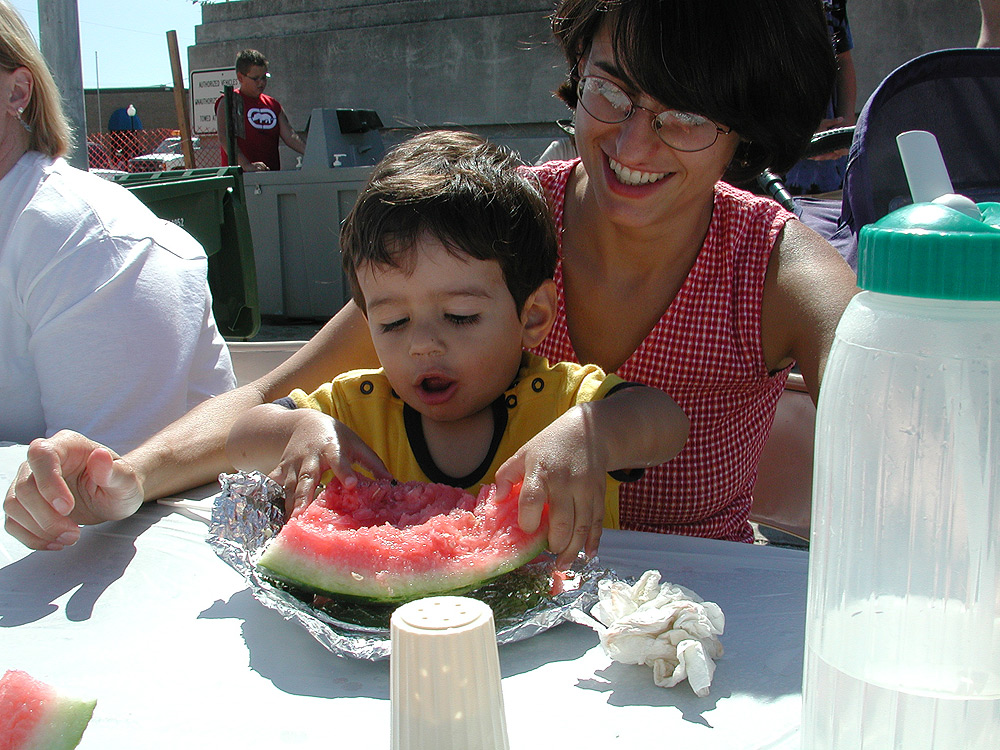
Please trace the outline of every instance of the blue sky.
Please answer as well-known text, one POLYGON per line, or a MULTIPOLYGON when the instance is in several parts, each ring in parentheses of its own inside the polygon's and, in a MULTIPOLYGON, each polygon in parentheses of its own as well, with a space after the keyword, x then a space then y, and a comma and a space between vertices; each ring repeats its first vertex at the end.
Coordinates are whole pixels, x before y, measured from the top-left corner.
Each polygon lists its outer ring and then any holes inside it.
MULTIPOLYGON (((181 63, 186 83, 188 79, 187 47, 194 44, 194 29, 201 21, 201 6, 188 0, 77 0, 80 25, 81 60, 84 88, 95 88, 99 81, 101 88, 168 85, 173 83, 166 34, 169 29, 177 32, 181 63)), ((9 0, 32 30, 38 40, 38 13, 36 0, 9 0)))

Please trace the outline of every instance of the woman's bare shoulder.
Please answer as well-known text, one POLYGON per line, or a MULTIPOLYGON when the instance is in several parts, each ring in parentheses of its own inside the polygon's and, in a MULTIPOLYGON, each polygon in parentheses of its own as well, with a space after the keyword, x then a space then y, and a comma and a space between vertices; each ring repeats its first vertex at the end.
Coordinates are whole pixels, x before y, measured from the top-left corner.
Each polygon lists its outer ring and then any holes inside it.
POLYGON ((771 370, 781 369, 796 360, 813 397, 817 396, 822 373, 837 324, 851 298, 857 293, 856 276, 838 252, 820 235, 796 219, 787 222, 772 252, 766 276, 762 304, 762 343, 766 362, 771 370))

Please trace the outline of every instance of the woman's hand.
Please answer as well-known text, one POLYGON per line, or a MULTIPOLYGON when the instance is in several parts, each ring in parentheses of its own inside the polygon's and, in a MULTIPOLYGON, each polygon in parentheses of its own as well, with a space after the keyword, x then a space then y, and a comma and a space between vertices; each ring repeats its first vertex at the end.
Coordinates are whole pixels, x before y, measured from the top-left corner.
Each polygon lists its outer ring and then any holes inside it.
POLYGON ((4 499, 5 528, 10 535, 32 549, 60 550, 75 543, 80 537, 80 526, 121 519, 132 515, 143 503, 142 482, 133 467, 104 446, 76 432, 64 430, 47 439, 36 439, 28 446, 27 459, 21 466, 4 499))

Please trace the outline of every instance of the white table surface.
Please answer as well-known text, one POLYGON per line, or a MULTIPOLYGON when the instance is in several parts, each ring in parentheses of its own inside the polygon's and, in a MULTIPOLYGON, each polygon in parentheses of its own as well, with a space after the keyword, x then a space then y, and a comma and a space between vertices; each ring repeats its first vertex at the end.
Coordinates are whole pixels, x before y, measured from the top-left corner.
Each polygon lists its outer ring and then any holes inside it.
MULTIPOLYGON (((96 710, 79 748, 104 750, 234 748, 389 748, 388 661, 370 662, 334 656, 297 625, 256 601, 241 576, 219 559, 205 541, 210 498, 192 503, 204 510, 148 504, 131 518, 86 529, 77 545, 59 553, 30 551, 0 530, 0 671, 20 668, 64 691, 99 698, 96 710)), ((611 663, 593 631, 570 622, 526 641, 500 647, 500 659, 511 748, 666 748, 746 750, 798 748, 807 556, 803 551, 634 532, 606 532, 601 544, 600 563, 626 576, 657 568, 665 580, 685 585, 721 606, 728 620, 710 697, 697 699, 686 682, 670 690, 653 686, 650 668, 611 663)), ((24 453, 24 446, 0 445, 0 492, 5 492, 24 453)))

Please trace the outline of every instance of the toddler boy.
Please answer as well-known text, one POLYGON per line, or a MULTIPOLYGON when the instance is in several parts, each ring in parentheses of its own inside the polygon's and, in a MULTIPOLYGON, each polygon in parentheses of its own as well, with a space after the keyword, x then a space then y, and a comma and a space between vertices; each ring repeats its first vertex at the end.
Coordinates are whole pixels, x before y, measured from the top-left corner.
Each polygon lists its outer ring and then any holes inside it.
POLYGON ((542 342, 552 326, 557 304, 554 276, 557 245, 544 197, 507 152, 469 133, 427 132, 399 145, 379 163, 341 230, 341 253, 356 303, 364 311, 381 369, 346 372, 309 395, 299 389, 277 403, 254 407, 234 425, 226 449, 237 468, 266 471, 286 489, 286 498, 312 498, 318 478, 329 469, 345 484, 356 482, 358 468, 378 477, 439 482, 476 492, 481 484, 495 482, 504 490, 523 479, 518 521, 528 532, 537 528, 544 503, 550 503, 550 549, 559 538, 557 553, 576 553, 562 540, 585 535, 587 552, 595 553, 602 524, 617 527, 617 480, 674 457, 687 438, 688 419, 670 397, 660 390, 625 382, 595 366, 549 362, 526 351, 542 342))

